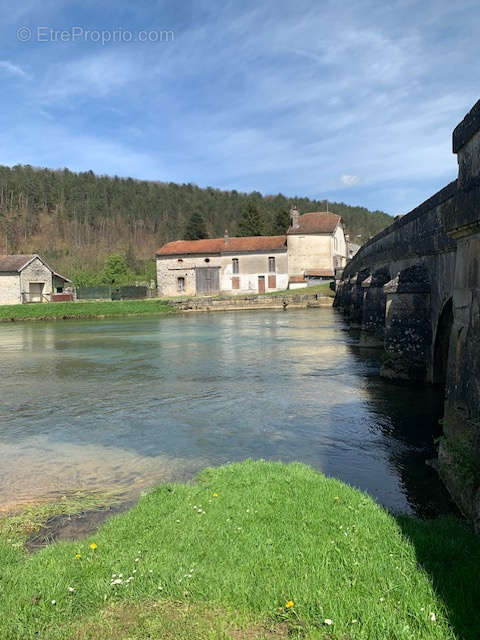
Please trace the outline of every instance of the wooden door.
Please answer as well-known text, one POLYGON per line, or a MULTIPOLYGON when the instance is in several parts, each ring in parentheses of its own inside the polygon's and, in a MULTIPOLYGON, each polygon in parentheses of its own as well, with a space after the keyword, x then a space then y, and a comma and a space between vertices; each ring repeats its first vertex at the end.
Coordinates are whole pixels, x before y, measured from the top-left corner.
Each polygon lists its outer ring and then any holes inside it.
POLYGON ((196 291, 197 295, 212 295, 219 292, 219 268, 213 267, 202 267, 196 269, 196 291))
POLYGON ((42 302, 42 298, 44 283, 29 283, 29 298, 30 302, 42 302))
POLYGON ((258 279, 258 293, 265 293, 265 277, 263 276, 259 276, 258 279))
POLYGON ((268 278, 268 288, 271 289, 276 289, 276 275, 269 275, 268 278))

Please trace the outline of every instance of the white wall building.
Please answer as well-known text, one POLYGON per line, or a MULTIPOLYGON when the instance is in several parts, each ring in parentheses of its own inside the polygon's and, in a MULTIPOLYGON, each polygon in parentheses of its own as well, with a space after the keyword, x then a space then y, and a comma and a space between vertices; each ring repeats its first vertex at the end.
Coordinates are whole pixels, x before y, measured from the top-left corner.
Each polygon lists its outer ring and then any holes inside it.
POLYGON ((167 297, 176 296, 210 295, 222 292, 234 294, 259 293, 303 287, 334 278, 336 268, 343 268, 346 263, 346 244, 341 216, 330 213, 316 212, 302 215, 294 208, 291 212, 291 225, 286 236, 229 237, 190 241, 175 241, 166 244, 156 252, 158 295, 167 297))
POLYGON ((288 266, 289 280, 293 288, 317 283, 323 280, 332 280, 335 276, 335 269, 341 269, 346 265, 347 249, 343 224, 341 217, 330 212, 313 212, 300 215, 297 209, 292 209, 290 213, 291 217, 291 223, 287 233, 288 259, 288 266))
POLYGON ((286 236, 232 237, 223 238, 188 241, 178 241, 167 243, 156 253, 158 291, 160 296, 193 295, 207 295, 225 291, 232 293, 258 293, 286 289, 288 284, 286 236))

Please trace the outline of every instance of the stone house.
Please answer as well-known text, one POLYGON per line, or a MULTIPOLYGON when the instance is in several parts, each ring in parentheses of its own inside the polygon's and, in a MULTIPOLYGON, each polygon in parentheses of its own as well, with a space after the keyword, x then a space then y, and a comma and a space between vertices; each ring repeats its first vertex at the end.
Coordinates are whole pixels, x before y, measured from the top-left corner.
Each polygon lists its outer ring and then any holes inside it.
POLYGON ((27 255, 0 255, 0 304, 17 304, 33 302, 44 302, 53 300, 56 294, 62 294, 66 283, 70 283, 69 279, 62 276, 51 269, 41 257, 35 254, 27 255))
POLYGON ((156 254, 158 291, 160 296, 195 295, 207 295, 227 291, 231 293, 258 293, 286 289, 288 284, 287 249, 285 236, 232 237, 225 234, 224 238, 208 239, 192 241, 176 241, 165 244, 156 254))
POLYGON ((235 294, 262 293, 272 291, 299 288, 325 280, 332 280, 335 276, 335 269, 341 269, 346 264, 347 250, 341 216, 327 212, 314 212, 301 215, 296 209, 291 209, 291 224, 285 236, 229 237, 191 241, 176 241, 167 243, 156 252, 158 292, 160 296, 195 295, 206 295, 224 292, 235 294))
POLYGON ((324 280, 334 280, 336 269, 341 269, 346 265, 347 255, 347 246, 342 219, 339 215, 329 212, 312 212, 301 215, 295 207, 290 212, 290 226, 287 232, 288 271, 290 288, 297 288, 318 283, 324 280))

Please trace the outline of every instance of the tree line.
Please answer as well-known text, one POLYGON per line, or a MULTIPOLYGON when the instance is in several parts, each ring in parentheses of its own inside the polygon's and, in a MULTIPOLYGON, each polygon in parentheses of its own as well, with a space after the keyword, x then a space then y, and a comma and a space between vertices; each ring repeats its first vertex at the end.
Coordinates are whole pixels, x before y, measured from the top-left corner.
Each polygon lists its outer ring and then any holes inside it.
MULTIPOLYGON (((68 275, 79 270, 99 270, 108 254, 117 253, 124 256, 130 269, 141 274, 151 268, 148 264, 157 248, 166 242, 187 237, 219 237, 227 230, 230 235, 272 235, 285 233, 288 226, 290 207, 294 201, 300 212, 326 210, 326 201, 297 197, 290 199, 281 194, 264 197, 260 192, 242 193, 235 190, 225 191, 211 187, 201 188, 195 185, 148 181, 95 175, 92 171, 76 173, 66 169, 61 170, 39 169, 25 164, 12 167, 0 166, 0 253, 23 253, 38 252, 68 275)), ((383 212, 331 202, 328 209, 342 216, 352 241, 361 243, 391 223, 392 218, 383 212)))

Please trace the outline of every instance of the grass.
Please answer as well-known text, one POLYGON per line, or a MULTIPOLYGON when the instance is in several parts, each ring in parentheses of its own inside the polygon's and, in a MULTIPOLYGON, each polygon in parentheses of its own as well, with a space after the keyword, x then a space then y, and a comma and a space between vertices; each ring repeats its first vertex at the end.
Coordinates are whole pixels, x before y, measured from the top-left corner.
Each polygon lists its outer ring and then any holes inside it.
MULTIPOLYGON (((23 320, 87 319, 132 315, 153 315, 171 313, 176 311, 169 301, 178 301, 189 298, 178 297, 173 299, 164 298, 144 300, 76 302, 33 304, 7 305, 0 305, 0 322, 23 320)), ((334 296, 334 292, 330 290, 327 282, 317 286, 298 290, 278 291, 260 295, 277 296, 289 296, 299 294, 307 294, 312 295, 316 294, 334 296)), ((225 299, 235 297, 224 295, 225 299)))
POLYGON ((88 511, 103 509, 119 502, 119 498, 114 493, 100 492, 74 492, 60 500, 33 504, 23 508, 17 513, 10 515, 0 516, 0 539, 16 548, 22 548, 27 540, 42 530, 51 517, 65 515, 73 515, 88 511))
POLYGON ((75 319, 101 317, 109 317, 136 314, 146 315, 151 314, 162 314, 173 312, 173 308, 164 300, 151 299, 147 300, 74 302, 34 304, 8 305, 0 305, 0 321, 40 319, 75 319))
POLYGON ((364 494, 303 465, 247 461, 201 472, 195 484, 165 484, 146 494, 132 510, 108 520, 93 537, 73 543, 56 543, 30 556, 0 534, 0 638, 7 640, 39 638, 53 640, 76 638, 102 640, 161 638, 199 639, 208 638, 300 638, 351 640, 480 638, 480 621, 478 617, 480 552, 477 538, 465 525, 451 518, 422 523, 407 517, 395 519, 364 494))

